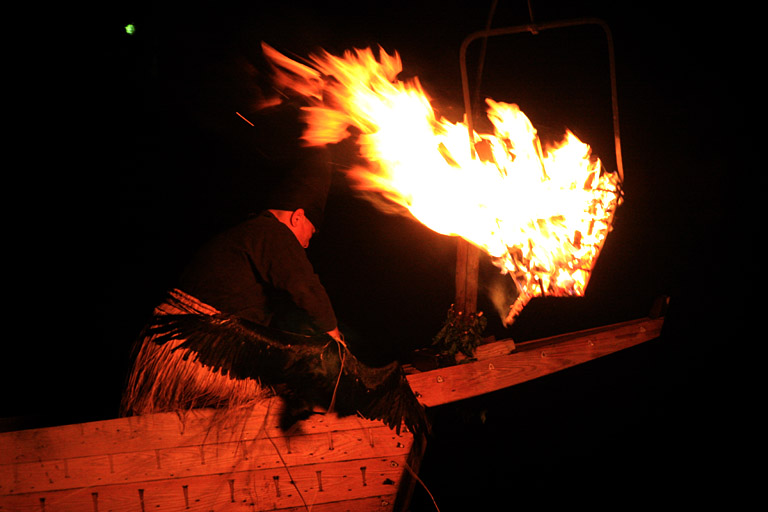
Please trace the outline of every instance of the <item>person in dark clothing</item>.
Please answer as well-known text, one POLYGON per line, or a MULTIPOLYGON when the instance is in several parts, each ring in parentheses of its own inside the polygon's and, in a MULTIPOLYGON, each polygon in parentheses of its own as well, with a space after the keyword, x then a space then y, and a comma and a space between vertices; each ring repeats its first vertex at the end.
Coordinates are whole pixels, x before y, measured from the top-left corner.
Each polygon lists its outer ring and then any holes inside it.
MULTIPOLYGON (((217 101, 203 103, 192 115, 220 158, 207 160, 210 172, 256 179, 257 186, 237 186, 227 207, 246 219, 214 237, 192 257, 176 284, 149 317, 137 343, 135 358, 121 401, 121 415, 127 416, 215 407, 225 419, 249 410, 257 403, 279 399, 280 426, 287 430, 317 410, 383 421, 399 433, 402 423, 414 432, 427 426, 424 410, 409 385, 402 367, 396 361, 383 367, 370 367, 355 358, 340 333, 332 304, 305 251, 320 224, 331 181, 330 149, 304 144, 303 99, 281 95, 275 98, 263 91, 251 91, 247 86, 241 95, 226 90, 214 96, 217 101)), ((211 89, 203 87, 204 96, 212 95, 211 89)), ((242 83, 234 80, 236 91, 242 83)))
POLYGON ((335 314, 328 296, 304 251, 315 231, 314 224, 303 208, 299 207, 293 210, 281 209, 269 209, 218 235, 200 251, 182 275, 179 285, 181 290, 220 310, 260 324, 299 334, 312 335, 325 332, 340 340, 335 314))
MULTIPOLYGON (((272 190, 265 198, 262 190, 254 190, 254 213, 210 239, 191 259, 165 300, 155 309, 148 325, 160 315, 221 318, 227 316, 274 330, 307 337, 326 334, 343 344, 332 304, 305 251, 321 221, 331 182, 331 166, 325 149, 304 146, 301 142, 302 126, 300 104, 285 100, 282 104, 247 113, 254 126, 244 124, 243 151, 251 165, 250 172, 272 177, 272 190)), ((269 394, 258 378, 235 379, 225 371, 217 371, 200 363, 181 348, 184 340, 162 343, 145 331, 141 336, 121 407, 122 414, 128 415, 206 407, 235 407, 269 394)), ((238 350, 237 335, 222 335, 216 349, 229 354, 238 350)))
MULTIPOLYGON (((330 179, 329 174, 306 169, 301 180, 288 179, 286 185, 279 187, 268 203, 273 206, 220 233, 201 248, 182 273, 177 286, 155 310, 150 324, 160 317, 196 317, 235 318, 272 329, 277 333, 286 332, 310 338, 326 334, 343 344, 343 340, 331 302, 305 252, 321 218, 330 179)), ((184 339, 179 338, 171 342, 160 341, 150 332, 139 339, 136 358, 124 395, 121 409, 123 416, 206 407, 236 407, 261 398, 271 392, 264 388, 258 378, 234 378, 228 373, 198 362, 183 349, 184 339)), ((217 353, 232 355, 240 349, 237 330, 215 342, 217 353)))

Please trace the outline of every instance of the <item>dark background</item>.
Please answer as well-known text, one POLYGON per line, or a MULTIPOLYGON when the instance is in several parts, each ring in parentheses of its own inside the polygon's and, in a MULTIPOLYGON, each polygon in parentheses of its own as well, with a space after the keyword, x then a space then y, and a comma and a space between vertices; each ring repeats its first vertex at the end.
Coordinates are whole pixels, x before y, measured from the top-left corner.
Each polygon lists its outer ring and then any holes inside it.
MULTIPOLYGON (((522 341, 646 316, 655 297, 671 297, 661 338, 537 381, 432 410, 434 429, 420 474, 442 511, 568 505, 612 506, 703 503, 733 498, 742 451, 735 447, 747 427, 729 387, 733 368, 727 357, 739 343, 757 341, 746 331, 744 289, 759 273, 746 227, 754 214, 750 191, 757 172, 751 157, 756 144, 753 66, 756 34, 747 20, 755 14, 722 4, 711 8, 667 2, 532 1, 534 22, 598 16, 609 24, 615 41, 625 198, 584 298, 533 300, 511 329, 504 329, 482 293, 478 305, 490 318, 487 334, 522 341)), ((233 113, 247 109, 259 40, 300 58, 321 47, 332 52, 377 45, 401 53, 405 77, 418 76, 440 114, 457 122, 463 113, 458 52, 463 38, 486 26, 493 4, 492 28, 531 22, 526 1, 490 2, 385 2, 378 7, 301 2, 268 7, 251 2, 139 2, 98 12, 82 80, 64 80, 84 96, 82 113, 57 125, 55 140, 77 156, 62 164, 56 148, 36 149, 32 157, 50 172, 48 179, 34 171, 26 177, 37 190, 28 220, 12 247, 11 278, 23 277, 8 318, 22 323, 21 335, 9 337, 3 384, 3 413, 11 427, 54 425, 115 417, 132 341, 193 250, 208 237, 259 203, 269 179, 248 166, 248 126, 233 113), (122 28, 130 22, 138 29, 131 37, 122 28)), ((454 297, 455 240, 435 234, 408 218, 384 215, 356 196, 337 174, 321 231, 313 240, 309 253, 335 304, 342 329, 361 354, 372 361, 407 360, 411 350, 428 345, 441 326, 454 297)), ((489 41, 480 95, 519 104, 545 140, 558 139, 567 127, 589 143, 611 171, 615 168, 606 43, 601 30, 590 26, 503 37, 489 41)), ((417 489, 413 510, 434 510, 428 495, 417 489)), ((469 53, 469 67, 474 86, 479 43, 469 53)), ((484 260, 482 285, 494 274, 484 260)), ((60 100, 49 91, 46 105, 60 100)))

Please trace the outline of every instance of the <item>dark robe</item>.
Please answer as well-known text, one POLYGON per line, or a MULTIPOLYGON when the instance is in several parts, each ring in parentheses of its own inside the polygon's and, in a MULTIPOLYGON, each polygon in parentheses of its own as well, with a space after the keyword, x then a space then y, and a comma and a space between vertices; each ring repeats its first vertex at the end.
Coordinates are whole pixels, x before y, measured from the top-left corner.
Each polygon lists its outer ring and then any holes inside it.
POLYGON ((181 276, 179 289, 220 310, 258 324, 296 333, 310 335, 327 332, 337 327, 337 320, 327 293, 307 257, 306 252, 289 228, 276 219, 270 212, 263 212, 221 233, 201 249, 181 276))

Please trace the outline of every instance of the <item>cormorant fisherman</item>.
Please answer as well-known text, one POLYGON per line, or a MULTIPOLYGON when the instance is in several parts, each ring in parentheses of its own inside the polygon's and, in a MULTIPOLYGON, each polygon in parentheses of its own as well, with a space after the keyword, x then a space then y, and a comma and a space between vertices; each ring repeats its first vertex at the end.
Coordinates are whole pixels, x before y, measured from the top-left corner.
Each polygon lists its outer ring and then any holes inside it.
POLYGON ((199 251, 182 274, 177 287, 169 292, 167 299, 156 308, 138 343, 135 361, 121 407, 123 415, 130 415, 208 407, 235 407, 276 394, 286 402, 282 425, 287 429, 319 407, 344 415, 359 414, 370 419, 379 419, 399 431, 403 422, 412 431, 427 430, 424 408, 417 401, 398 362, 379 368, 369 367, 356 359, 343 341, 332 304, 305 251, 322 218, 330 181, 330 166, 322 148, 299 147, 297 137, 295 145, 263 147, 272 162, 288 167, 286 181, 269 197, 267 208, 214 237, 199 251))

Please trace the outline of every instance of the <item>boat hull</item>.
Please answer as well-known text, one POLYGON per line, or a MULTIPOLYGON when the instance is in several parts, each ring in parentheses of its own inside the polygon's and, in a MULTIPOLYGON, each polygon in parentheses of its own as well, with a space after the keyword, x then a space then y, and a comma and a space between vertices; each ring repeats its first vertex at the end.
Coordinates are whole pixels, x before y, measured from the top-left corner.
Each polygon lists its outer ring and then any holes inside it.
POLYGON ((340 418, 332 414, 317 414, 300 423, 296 431, 282 432, 278 425, 281 402, 273 398, 246 411, 191 410, 185 414, 165 413, 4 433, 0 434, 0 511, 28 512, 87 511, 233 511, 296 510, 332 511, 341 510, 398 510, 407 502, 423 449, 423 440, 404 430, 399 435, 382 423, 355 417, 340 418))

